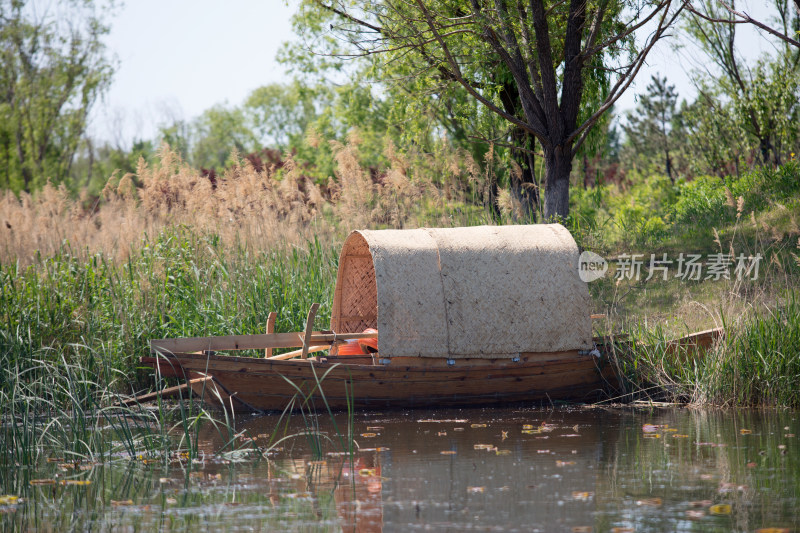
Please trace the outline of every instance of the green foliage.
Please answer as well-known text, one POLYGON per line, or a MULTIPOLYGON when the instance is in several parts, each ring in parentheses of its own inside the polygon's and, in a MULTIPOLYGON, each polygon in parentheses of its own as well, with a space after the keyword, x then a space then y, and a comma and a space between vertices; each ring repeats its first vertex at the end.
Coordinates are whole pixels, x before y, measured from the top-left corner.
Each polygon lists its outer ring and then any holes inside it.
POLYGON ((652 76, 651 83, 646 87, 647 92, 640 96, 635 110, 627 112, 627 125, 623 126, 627 139, 627 143, 635 153, 636 158, 645 160, 641 163, 644 168, 655 167, 664 168, 663 172, 673 181, 675 180, 674 172, 673 157, 670 153, 674 148, 675 143, 673 138, 675 134, 673 123, 676 112, 677 94, 674 90, 674 85, 668 85, 666 77, 652 76))
POLYGON ((243 110, 236 108, 228 108, 221 105, 217 105, 203 112, 193 123, 193 141, 191 147, 191 163, 198 168, 220 168, 225 167, 231 153, 234 149, 241 154, 255 151, 258 147, 251 129, 247 127, 243 110))
POLYGON ((105 55, 105 48, 101 40, 108 30, 101 14, 107 7, 103 1, 68 0, 59 9, 45 10, 41 16, 34 7, 20 1, 2 0, 0 4, 0 187, 30 191, 41 186, 49 179, 56 183, 68 179, 73 159, 86 128, 88 114, 97 98, 109 84, 113 68, 105 55))
MULTIPOLYGON (((762 164, 780 165, 798 145, 797 125, 800 121, 800 50, 779 40, 772 53, 765 54, 754 63, 744 58, 736 44, 737 24, 723 24, 710 22, 696 15, 685 17, 684 29, 704 54, 711 67, 695 73, 696 84, 701 87, 698 104, 692 111, 697 115, 686 119, 691 131, 697 131, 704 141, 697 156, 709 158, 710 169, 704 172, 715 172, 720 165, 737 167, 746 158, 758 158, 762 164), (710 156, 703 156, 703 150, 712 149, 710 156), (723 153, 727 147, 730 153, 723 153)), ((705 0, 700 3, 700 9, 713 19, 728 19, 728 11, 716 2, 705 0)))
POLYGON ((738 176, 702 176, 688 182, 680 180, 675 186, 664 176, 656 176, 646 179, 633 174, 633 184, 624 189, 610 184, 576 192, 572 199, 570 227, 587 244, 599 244, 601 248, 614 248, 620 245, 660 246, 670 239, 674 240, 693 235, 708 235, 716 228, 720 229, 733 224, 745 213, 759 214, 777 206, 796 206, 800 191, 800 166, 796 160, 777 168, 761 167, 738 176))
MULTIPOLYGON (((22 380, 27 363, 40 355, 49 364, 59 368, 62 356, 74 345, 85 345, 87 350, 76 351, 70 359, 80 355, 82 368, 100 377, 106 368, 112 373, 120 373, 119 378, 107 379, 121 389, 148 383, 132 373, 140 356, 147 354, 149 339, 157 338, 263 332, 269 311, 278 311, 277 331, 301 331, 311 302, 324 303, 318 318, 323 321, 329 318, 331 293, 336 267, 335 253, 312 241, 306 250, 275 248, 268 253, 251 258, 243 248, 238 254, 228 255, 216 237, 200 237, 187 230, 161 235, 152 241, 144 242, 140 250, 120 267, 98 255, 85 262, 71 254, 69 248, 24 270, 18 270, 14 263, 2 265, 0 345, 0 367, 19 367, 22 380)), ((0 390, 7 390, 13 383, 0 381, 0 390)))
POLYGON ((800 408, 800 390, 796 385, 800 379, 800 305, 794 292, 775 308, 740 322, 727 322, 724 336, 709 349, 696 353, 688 353, 682 349, 669 349, 666 336, 660 329, 639 328, 632 332, 635 343, 622 342, 617 352, 626 387, 632 395, 671 401, 693 402, 721 406, 779 406, 793 408, 800 408))
POLYGON ((796 197, 800 192, 800 166, 794 160, 778 168, 763 167, 744 174, 740 177, 730 176, 723 178, 712 176, 704 176, 684 184, 678 189, 679 197, 672 211, 672 217, 676 223, 692 226, 718 225, 732 222, 736 219, 739 198, 742 198, 742 210, 760 212, 775 202, 782 202, 796 197))

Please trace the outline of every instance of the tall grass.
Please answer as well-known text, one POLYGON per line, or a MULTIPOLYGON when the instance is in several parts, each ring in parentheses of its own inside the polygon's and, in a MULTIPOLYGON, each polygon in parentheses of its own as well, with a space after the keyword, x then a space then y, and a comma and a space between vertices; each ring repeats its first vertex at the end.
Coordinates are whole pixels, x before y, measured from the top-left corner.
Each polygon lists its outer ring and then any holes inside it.
POLYGON ((800 407, 800 306, 795 293, 791 293, 777 307, 737 321, 723 315, 724 335, 709 349, 696 354, 670 348, 663 330, 641 328, 631 331, 633 340, 620 343, 615 352, 623 380, 623 389, 628 398, 643 398, 717 406, 800 407))

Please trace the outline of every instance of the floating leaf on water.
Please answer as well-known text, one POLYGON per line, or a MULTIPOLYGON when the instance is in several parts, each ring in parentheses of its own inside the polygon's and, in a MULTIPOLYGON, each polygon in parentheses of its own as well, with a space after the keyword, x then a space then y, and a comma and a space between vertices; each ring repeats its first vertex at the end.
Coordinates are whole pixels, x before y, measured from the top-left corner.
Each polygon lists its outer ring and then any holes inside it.
POLYGON ((388 447, 378 447, 374 450, 378 452, 388 451, 391 449, 388 447))
POLYGON ((769 527, 771 528, 763 528, 757 529, 755 533, 790 533, 790 529, 788 528, 773 528, 769 527))
POLYGON ((786 434, 785 435, 786 438, 791 438, 795 437, 795 434, 791 433, 788 433, 786 434))
POLYGON ((524 424, 522 427, 523 430, 531 430, 535 428, 535 426, 533 425, 528 424, 524 424))
POLYGON ((490 444, 474 444, 473 448, 476 450, 490 450, 494 448, 494 446, 490 444))
POLYGON ((482 493, 485 491, 485 487, 480 486, 476 487, 475 487, 469 486, 471 487, 467 487, 467 492, 470 493, 482 493))
POLYGON ((714 503, 710 500, 701 500, 699 501, 695 501, 689 502, 689 506, 695 508, 702 508, 709 507, 714 503))
POLYGON ((46 459, 47 463, 62 463, 65 461, 63 457, 51 457, 46 459))
POLYGON ((445 431, 439 431, 441 432, 437 432, 437 436, 447 436, 447 432, 445 431))
POLYGON ((111 500, 111 502, 110 502, 112 506, 130 506, 134 504, 133 500, 128 499, 130 500, 123 500, 119 501, 111 500))
POLYGON ((679 431, 675 428, 668 428, 665 426, 663 430, 663 431, 668 432, 676 432, 679 431))
POLYGON ((564 434, 559 436, 564 437, 568 437, 566 438, 575 437, 579 437, 582 435, 578 434, 564 434))
POLYGON ((170 482, 169 478, 164 477, 160 477, 162 478, 159 478, 159 483, 163 484, 168 483, 170 482))
POLYGON ((205 473, 203 472, 190 472, 189 476, 190 478, 201 479, 205 477, 205 473))
POLYGON ((458 452, 455 451, 447 450, 439 452, 442 455, 454 455, 458 452))
POLYGON ((572 498, 576 500, 582 501, 586 501, 592 498, 593 494, 593 492, 584 492, 574 491, 576 492, 572 492, 572 498))
POLYGON ((362 433, 361 436, 365 438, 373 438, 377 436, 377 434, 372 432, 368 432, 366 433, 362 433))
POLYGON ((634 528, 628 527, 615 527, 611 529, 611 533, 634 533, 634 528))
POLYGON ((689 438, 689 435, 685 434, 675 434, 671 436, 674 438, 689 438))
POLYGON ((512 454, 510 450, 499 450, 495 449, 495 451, 496 455, 501 456, 508 455, 512 454))
POLYGON ((784 450, 786 449, 786 445, 781 444, 776 447, 780 450, 784 450))
POLYGON ((270 436, 270 434, 266 433, 261 433, 257 435, 258 439, 263 440, 265 440, 269 438, 270 436))
POLYGON ((592 533, 593 529, 591 526, 576 526, 571 529, 572 533, 592 533))
POLYGON ((301 474, 295 473, 290 475, 290 479, 294 480, 298 480, 302 478, 301 474))
POLYGON ((508 438, 508 431, 501 431, 501 440, 504 440, 508 438))
POLYGON ((421 419, 416 421, 419 423, 466 423, 469 421, 465 419, 421 419))
POLYGON ((507 492, 511 490, 512 489, 508 486, 502 486, 497 489, 497 490, 501 492, 507 492))
POLYGON ((487 424, 483 423, 474 423, 469 427, 474 428, 482 428, 487 427, 487 424))
POLYGON ((548 449, 541 449, 536 451, 538 452, 536 453, 543 454, 549 454, 550 452, 550 450, 548 449))
POLYGON ((644 433, 643 436, 645 438, 656 439, 660 439, 661 437, 661 435, 657 433, 644 433))
POLYGON ((727 515, 731 513, 731 505, 727 504, 718 504, 716 505, 712 505, 709 509, 709 513, 716 515, 727 515))
POLYGON ((461 427, 456 427, 452 429, 454 430, 452 431, 464 431, 465 428, 461 427))
POLYGON ((642 427, 643 432, 648 433, 653 433, 658 431, 661 426, 652 424, 644 424, 642 427))
POLYGON ((740 434, 744 435, 751 434, 752 432, 752 430, 746 429, 740 429, 740 434))
POLYGON ((376 470, 374 469, 369 469, 365 468, 360 470, 359 471, 359 475, 363 477, 367 477, 376 476, 376 470))
POLYGON ((699 510, 687 510, 685 513, 686 517, 692 520, 697 520, 701 519, 705 517, 705 511, 699 510))
POLYGON ((57 480, 53 479, 34 479, 29 482, 29 484, 34 486, 37 485, 55 485, 57 480))
POLYGON ((523 434, 540 434, 541 432, 541 430, 537 429, 524 429, 520 432, 523 434))
POLYGON ((12 495, 0 495, 0 505, 15 505, 20 502, 20 498, 18 496, 12 495))
POLYGON ((61 483, 66 486, 72 485, 73 486, 86 486, 91 485, 92 482, 89 480, 65 480, 61 483))
POLYGON ((654 497, 656 498, 649 498, 635 501, 638 506, 649 506, 656 507, 661 506, 663 502, 661 498, 654 497))
POLYGON ((713 479, 713 475, 709 474, 701 474, 700 477, 700 479, 705 480, 709 480, 713 479))
POLYGON ((382 426, 368 426, 367 429, 367 431, 379 431, 384 429, 384 427, 382 426))
POLYGON ((574 461, 565 461, 557 460, 556 462, 556 466, 558 467, 562 467, 570 465, 574 465, 577 463, 574 461))
POLYGON ((748 468, 755 468, 757 465, 758 464, 754 462, 750 462, 746 464, 747 469, 748 468))

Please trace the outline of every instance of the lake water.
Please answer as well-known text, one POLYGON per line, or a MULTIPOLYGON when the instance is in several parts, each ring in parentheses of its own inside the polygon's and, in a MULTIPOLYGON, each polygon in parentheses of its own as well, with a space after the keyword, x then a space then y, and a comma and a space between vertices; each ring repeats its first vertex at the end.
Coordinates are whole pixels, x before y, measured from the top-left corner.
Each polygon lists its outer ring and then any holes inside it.
MULTIPOLYGON (((277 416, 239 417, 236 424, 238 452, 214 455, 229 435, 207 423, 200 429, 200 460, 120 458, 98 464, 63 465, 57 459, 35 471, 16 469, 2 472, 0 496, 19 496, 22 501, 0 500, 0 519, 4 530, 181 531, 511 531, 574 532, 755 531, 768 528, 800 532, 800 413, 788 411, 720 411, 679 408, 579 408, 428 410, 356 414, 352 426, 358 449, 352 456, 343 455, 328 415, 319 417, 320 428, 332 440, 289 439, 265 456, 263 448, 276 429, 277 416), (254 445, 263 447, 261 453, 245 451, 254 445)), ((292 417, 287 432, 300 432, 305 427, 300 417, 292 417)), ((344 415, 336 415, 340 430, 348 425, 344 415)))

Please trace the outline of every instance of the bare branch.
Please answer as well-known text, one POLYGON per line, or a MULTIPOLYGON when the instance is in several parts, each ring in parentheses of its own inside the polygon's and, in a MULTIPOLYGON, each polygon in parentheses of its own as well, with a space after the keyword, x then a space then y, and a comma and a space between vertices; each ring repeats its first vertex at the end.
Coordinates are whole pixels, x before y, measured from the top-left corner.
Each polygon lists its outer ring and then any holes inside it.
POLYGON ((477 91, 471 84, 466 81, 461 72, 460 66, 455 60, 452 55, 449 48, 437 30, 435 22, 430 13, 421 0, 416 0, 416 3, 423 13, 427 24, 438 42, 455 77, 457 82, 463 86, 467 92, 492 111, 512 123, 520 127, 524 130, 534 135, 538 135, 542 132, 537 132, 532 129, 530 125, 501 109, 477 91))
MULTIPOLYGON (((725 9, 733 15, 741 19, 734 22, 739 23, 749 23, 767 32, 796 47, 800 48, 800 42, 783 33, 782 33, 751 17, 745 12, 738 11, 724 2, 720 1, 720 2, 725 9)), ((798 16, 800 16, 800 0, 795 0, 795 6, 798 11, 798 16)), ((724 21, 712 21, 713 22, 726 22, 724 21)), ((693 9, 689 10, 695 13, 693 9)))
MULTIPOLYGON (((658 40, 662 38, 666 31, 675 21, 683 9, 684 5, 678 8, 672 16, 668 18, 669 12, 669 0, 657 26, 657 28, 650 36, 645 46, 624 75, 620 76, 615 85, 609 93, 604 102, 594 113, 569 135, 568 141, 577 139, 573 146, 573 153, 581 146, 588 136, 590 129, 597 121, 619 98, 632 83, 650 51, 658 40)), ((665 4, 661 3, 657 9, 660 10, 665 4)))

